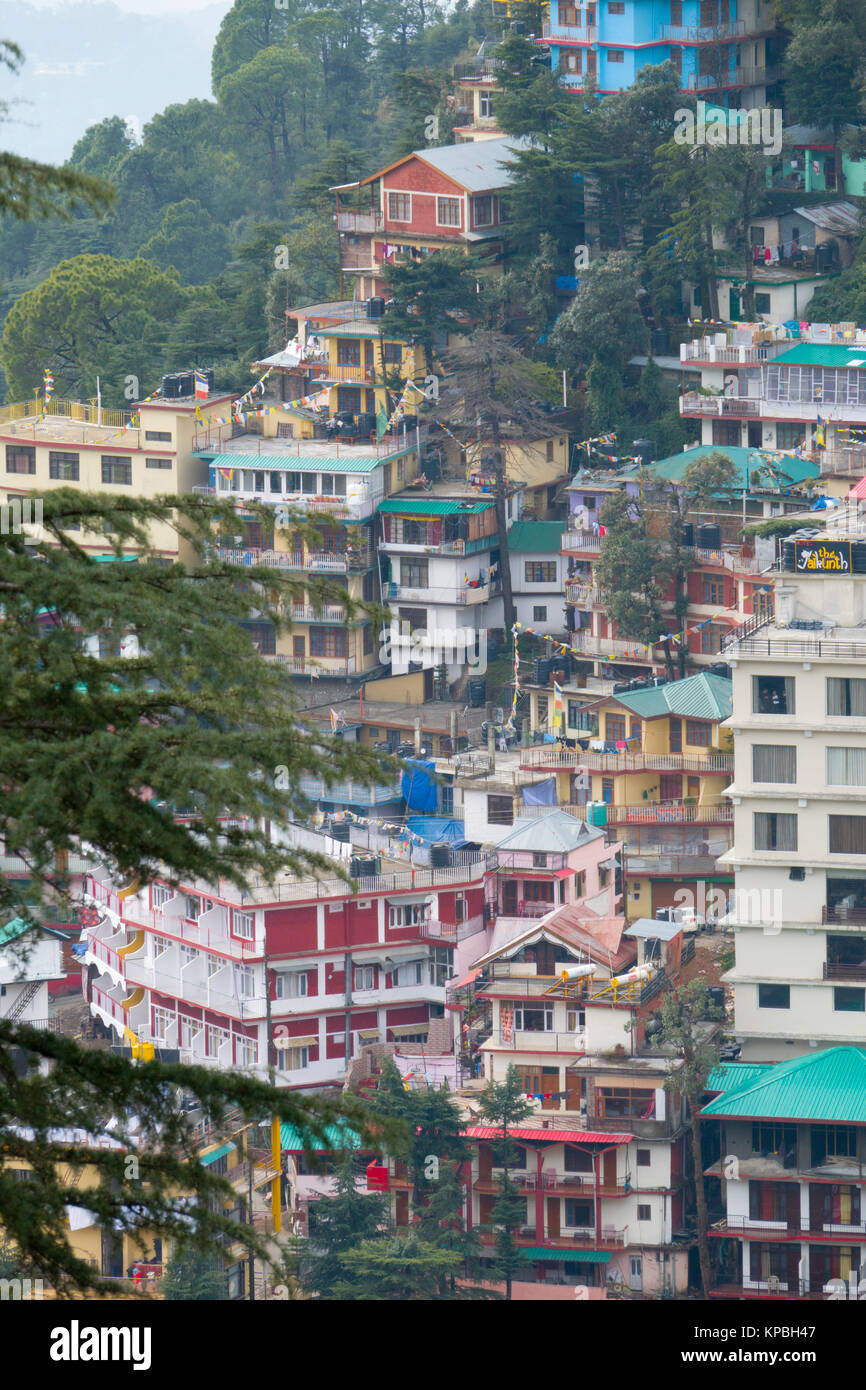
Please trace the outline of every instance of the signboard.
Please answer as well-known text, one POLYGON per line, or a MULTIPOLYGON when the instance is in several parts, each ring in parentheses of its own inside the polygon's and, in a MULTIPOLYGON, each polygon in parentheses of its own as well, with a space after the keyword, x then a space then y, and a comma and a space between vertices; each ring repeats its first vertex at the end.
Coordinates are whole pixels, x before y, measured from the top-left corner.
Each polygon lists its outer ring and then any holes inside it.
POLYGON ((843 541, 816 539, 814 540, 796 540, 796 572, 851 574, 851 541, 843 541))

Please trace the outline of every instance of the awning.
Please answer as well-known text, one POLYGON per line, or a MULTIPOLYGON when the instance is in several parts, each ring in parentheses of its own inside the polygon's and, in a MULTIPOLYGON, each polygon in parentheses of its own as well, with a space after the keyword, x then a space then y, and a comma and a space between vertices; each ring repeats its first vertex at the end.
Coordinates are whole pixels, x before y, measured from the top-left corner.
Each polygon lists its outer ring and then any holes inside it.
POLYGON ((433 895, 429 894, 422 898, 415 894, 393 895, 386 892, 386 900, 389 905, 432 903, 433 899, 433 895))
POLYGON ((237 1147, 233 1142, 227 1142, 208 1153, 199 1156, 199 1160, 202 1165, 208 1166, 229 1153, 237 1147))
POLYGON ((429 1022, 425 1021, 413 1024, 395 1025, 389 1027, 389 1031, 396 1037, 403 1037, 412 1035, 429 1030, 429 1022))
POLYGON ((381 1030, 378 1028, 357 1029, 357 1035, 359 1039, 379 1039, 381 1030))
POLYGON ((469 973, 456 982, 449 981, 449 989, 456 990, 465 987, 474 982, 482 974, 482 970, 480 967, 470 971, 469 973))
POLYGON ((310 1036, 288 1037, 282 1037, 274 1039, 274 1045, 276 1049, 283 1050, 303 1046, 309 1046, 318 1044, 319 1040, 318 1035, 308 1035, 310 1036))
POLYGON ((345 1149, 358 1149, 361 1144, 360 1136, 347 1126, 330 1125, 325 1127, 323 1133, 324 1141, 311 1139, 305 1145, 300 1131, 293 1125, 284 1122, 280 1128, 282 1152, 309 1152, 318 1151, 333 1152, 345 1149))
POLYGON ((570 1263, 605 1264, 611 1260, 611 1252, 603 1252, 595 1250, 566 1249, 558 1250, 545 1247, 534 1247, 520 1251, 521 1258, 532 1261, 554 1262, 563 1261, 570 1263))

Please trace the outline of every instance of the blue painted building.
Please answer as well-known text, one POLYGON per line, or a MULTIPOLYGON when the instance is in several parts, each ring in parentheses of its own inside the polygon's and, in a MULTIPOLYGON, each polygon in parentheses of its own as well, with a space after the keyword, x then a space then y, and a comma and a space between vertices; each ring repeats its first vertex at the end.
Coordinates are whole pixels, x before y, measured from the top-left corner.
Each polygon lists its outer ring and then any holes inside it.
POLYGON ((779 75, 779 45, 771 0, 592 0, 550 0, 550 18, 543 26, 542 42, 551 49, 551 65, 566 86, 581 89, 590 76, 602 94, 612 94, 632 85, 643 67, 671 61, 681 75, 682 89, 732 107, 750 107, 776 103, 779 75))

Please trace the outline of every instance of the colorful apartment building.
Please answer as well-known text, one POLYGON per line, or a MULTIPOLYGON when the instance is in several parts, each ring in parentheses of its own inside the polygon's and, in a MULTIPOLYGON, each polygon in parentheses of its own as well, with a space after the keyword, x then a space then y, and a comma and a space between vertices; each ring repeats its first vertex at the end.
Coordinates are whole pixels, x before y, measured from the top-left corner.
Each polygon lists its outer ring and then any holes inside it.
POLYGON ((602 916, 614 916, 621 908, 621 883, 618 873, 620 844, 608 842, 604 831, 550 805, 543 815, 517 819, 512 830, 497 842, 495 852, 496 872, 489 875, 486 884, 487 915, 492 919, 499 916, 535 918, 548 915, 556 906, 582 906, 602 916))
POLYGON ((780 50, 774 11, 770 0, 662 0, 595 0, 585 4, 562 0, 551 0, 549 21, 544 24, 539 42, 550 49, 552 67, 564 85, 580 91, 590 79, 604 96, 630 87, 643 67, 671 62, 680 76, 682 89, 732 107, 758 107, 777 102, 781 75, 780 50))
POLYGON ((8 1024, 20 1024, 47 1029, 54 1027, 49 1015, 49 985, 63 979, 65 972, 62 955, 63 942, 60 936, 48 929, 37 934, 31 925, 17 917, 0 926, 0 1019, 8 1024))
POLYGON ((349 1061, 367 1041, 426 1038, 431 1018, 443 1015, 452 954, 459 936, 483 921, 485 854, 464 854, 452 867, 404 870, 357 878, 354 893, 344 880, 283 879, 242 894, 223 881, 214 886, 189 883, 175 888, 159 878, 135 891, 119 890, 106 872, 95 873, 87 882, 86 901, 98 909, 98 921, 86 929, 83 983, 92 1014, 121 1041, 151 1041, 158 1050, 177 1051, 183 1061, 224 1069, 237 1068, 262 1077, 273 1063, 278 1085, 305 1088, 340 1085, 349 1061))
POLYGON ((454 96, 451 100, 458 119, 453 131, 455 143, 484 141, 501 137, 496 115, 498 70, 502 68, 502 61, 485 55, 490 46, 485 40, 473 60, 457 63, 453 67, 454 96))
POLYGON ((513 179, 508 164, 527 143, 523 138, 507 137, 417 150, 360 181, 335 187, 337 228, 341 236, 341 275, 354 278, 360 301, 384 293, 383 268, 393 262, 419 260, 443 247, 459 250, 482 269, 494 269, 502 264, 502 195, 513 179), (359 206, 346 207, 346 199, 352 198, 359 206))
POLYGON ((717 1095, 700 1111, 707 1143, 720 1156, 705 1171, 706 1178, 719 1184, 721 1218, 712 1222, 710 1232, 718 1269, 710 1296, 719 1299, 861 1300, 866 1259, 866 1206, 863 1192, 866 1155, 866 1053, 857 1046, 832 1048, 772 1065, 727 1064, 710 1075, 706 1088, 717 1095))

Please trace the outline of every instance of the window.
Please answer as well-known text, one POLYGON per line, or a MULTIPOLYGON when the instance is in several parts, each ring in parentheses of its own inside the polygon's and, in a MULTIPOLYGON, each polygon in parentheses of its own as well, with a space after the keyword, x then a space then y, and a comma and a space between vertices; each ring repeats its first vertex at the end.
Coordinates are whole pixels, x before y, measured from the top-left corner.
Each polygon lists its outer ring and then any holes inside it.
POLYGON ((768 314, 771 312, 771 297, 769 293, 756 292, 755 297, 755 309, 757 313, 768 314))
POLYGON ((565 1199, 565 1227, 576 1228, 585 1230, 594 1228, 593 1203, 587 1200, 573 1199, 565 1199))
POLYGON ((827 785, 866 786, 866 748, 827 747, 827 785))
POLYGON ((798 819, 796 813, 775 813, 755 812, 754 817, 754 847, 756 851, 796 852, 798 847, 798 819))
POLYGON ((394 973, 393 983, 395 987, 402 987, 422 984, 423 978, 422 961, 411 961, 399 965, 394 973))
POLYGON ((547 854, 543 852, 533 852, 533 868, 546 868, 547 864, 547 854))
POLYGON ((403 557, 400 562, 401 584, 405 587, 417 589, 429 587, 429 562, 425 559, 411 559, 403 557))
POLYGON ((787 985, 764 983, 758 985, 758 1007, 764 1009, 780 1009, 787 1010, 790 1006, 790 987, 787 985))
POLYGON ((826 711, 828 716, 841 717, 866 717, 866 678, 826 678, 826 711))
POLYGON ((566 1010, 566 1031, 573 1033, 582 1033, 585 1028, 585 1009, 570 1008, 566 1010))
POLYGON ((554 903, 554 883, 547 881, 524 880, 524 895, 526 901, 537 902, 545 902, 554 903))
POLYGON ((845 987, 835 987, 833 991, 833 1009, 837 1012, 856 1012, 861 1013, 866 1012, 866 992, 865 988, 845 987))
POLYGON ((152 884, 151 895, 152 908, 156 910, 160 909, 173 895, 173 891, 170 887, 160 884, 152 884))
POLYGON ((460 227, 461 223, 461 206, 459 198, 437 197, 437 212, 436 217, 438 226, 460 227))
POLYGON ((389 905, 389 927, 398 928, 410 926, 416 926, 429 919, 429 907, 427 903, 420 902, 407 904, 389 905))
POLYGON ((637 1204, 637 1219, 640 1221, 649 1221, 651 1218, 651 1206, 648 1204, 637 1204))
POLYGON ((222 970, 225 964, 222 958, 208 953, 205 957, 206 970, 208 979, 209 979, 222 970))
POLYGON ((155 442, 171 442, 172 436, 171 431, 163 431, 149 430, 144 432, 146 441, 155 442))
POLYGON ((487 820, 490 825, 512 826, 514 817, 513 810, 513 800, 511 796, 490 794, 487 798, 487 820))
POLYGON ((170 470, 173 465, 173 460, 165 458, 146 457, 145 462, 146 469, 165 470, 170 470))
POLYGON ((252 940, 254 936, 254 917, 253 913, 234 911, 233 916, 233 928, 234 934, 247 940, 252 940))
POLYGON ((655 1108, 655 1094, 653 1089, 620 1087, 598 1087, 597 1092, 597 1113, 599 1118, 617 1117, 649 1119, 653 1117, 655 1108))
POLYGON ((255 973, 251 967, 241 966, 236 966, 234 971, 237 996, 242 999, 252 998, 255 992, 255 973))
POLYGON ((712 441, 714 445, 733 446, 739 446, 741 441, 741 427, 738 421, 713 421, 712 430, 712 441))
POLYGON ((205 1028, 205 1054, 207 1057, 214 1058, 218 1057, 219 1048, 228 1039, 228 1033, 224 1030, 208 1023, 205 1028))
POLYGON ((795 1159, 797 1138, 795 1126, 769 1123, 753 1123, 752 1128, 752 1152, 764 1157, 777 1156, 783 1160, 788 1156, 795 1159))
POLYGON ((709 579, 705 578, 703 582, 703 601, 706 604, 719 605, 723 604, 724 586, 721 580, 709 579))
POLYGON ((586 870, 580 870, 575 873, 574 888, 575 898, 583 898, 586 894, 586 870))
POLYGON ((169 1029, 175 1020, 175 1015, 162 1007, 154 1006, 153 1011, 153 1030, 155 1038, 163 1041, 167 1038, 169 1029))
POLYGON ((159 937, 155 937, 153 943, 153 957, 154 961, 158 960, 163 954, 168 951, 171 943, 165 938, 159 937))
POLYGON ((533 621, 547 621, 547 606, 533 606, 533 621))
POLYGON ((254 1039, 246 1037, 235 1037, 236 1057, 236 1063, 241 1066, 251 1066, 256 1064, 258 1059, 257 1052, 257 1044, 254 1039))
POLYGON ((543 1032, 552 1032, 554 1027, 553 1019, 554 1013, 552 1004, 522 1004, 518 1003, 515 1007, 515 1029, 524 1031, 543 1032))
POLYGON ((348 658, 348 633, 347 629, 319 627, 311 626, 309 630, 310 648, 310 655, 315 657, 348 658))
POLYGON ((796 747, 765 745, 755 744, 752 749, 753 761, 753 781, 771 783, 795 783, 797 774, 796 747))
MULTIPOLYGON (((475 227, 479 227, 493 225, 493 200, 491 195, 473 198, 473 215, 475 227)), ((487 111, 481 111, 482 115, 492 115, 491 100, 487 96, 487 111)), ((485 99, 482 95, 482 105, 485 99)))
POLYGON ((527 561, 524 566, 525 582, 530 583, 556 583, 556 562, 545 562, 527 561))
POLYGON ((305 1046, 301 1047, 289 1047, 285 1052, 285 1069, 290 1071, 306 1069, 309 1065, 309 1048, 305 1046))
POLYGON ((829 815, 829 849, 830 853, 866 854, 866 816, 829 815))
POLYGON ((626 717, 623 715, 608 713, 605 717, 605 740, 611 742, 624 741, 626 737, 626 717))
POLYGON ((197 958, 198 952, 195 947, 183 943, 180 947, 180 959, 182 967, 193 962, 197 958))
POLYGON ((388 220, 407 222, 411 221, 411 195, 407 193, 400 193, 388 192, 388 220))
POLYGON ((278 971, 275 977, 275 993, 277 999, 284 999, 306 997, 308 993, 308 971, 296 971, 288 972, 278 971))
POLYGON ((398 614, 402 632, 404 623, 408 625, 408 629, 410 633, 420 630, 422 631, 426 629, 427 621, 427 609, 422 609, 399 607, 398 614))
POLYGON ((624 51, 612 49, 608 51, 608 63, 624 63, 624 51))
POLYGON ((179 1029, 179 1046, 183 1049, 190 1050, 193 1045, 193 1037, 196 1026, 196 1021, 183 1015, 178 1015, 179 1029))
POLYGON ((103 484, 119 484, 132 485, 132 461, 131 457, 102 456, 101 464, 102 480, 103 484))
POLYGON ((36 474, 36 452, 35 447, 22 445, 6 445, 6 472, 14 474, 36 474))
POLYGON ((670 9, 670 22, 672 26, 681 26, 683 17, 682 0, 671 0, 670 9))
POLYGON ((625 12, 624 0, 609 0, 608 7, 608 13, 611 15, 623 15, 625 12))
POLYGON ((651 1167, 651 1150, 646 1148, 638 1148, 636 1151, 636 1167, 651 1167))
POLYGON ((795 449, 805 443, 805 426, 784 422, 776 422, 776 448, 781 450, 795 449))
POLYGON ((375 988, 375 968, 372 964, 365 966, 355 966, 353 974, 353 987, 355 991, 372 990, 375 988))
POLYGON ((712 726, 709 722, 693 720, 686 720, 686 744, 690 746, 710 747, 712 743, 712 726))
POLYGON ((383 346, 384 356, 384 363, 391 365, 400 365, 402 361, 403 344, 395 342, 385 342, 383 346))
POLYGON ((764 246, 765 228, 760 225, 752 225, 749 229, 749 237, 750 245, 755 246, 764 246))
POLYGON ((79 481, 79 457, 78 453, 49 451, 49 477, 54 480, 69 481, 79 481))
POLYGON ((753 713, 795 714, 795 684, 793 676, 753 676, 753 713))
POLYGON ((701 650, 703 654, 718 654, 722 649, 722 645, 725 629, 716 624, 711 624, 701 629, 701 650))
POLYGON ((825 1126, 813 1125, 811 1131, 812 1164, 820 1163, 825 1158, 844 1158, 857 1159, 857 1132, 854 1126, 838 1125, 829 1125, 825 1126))

